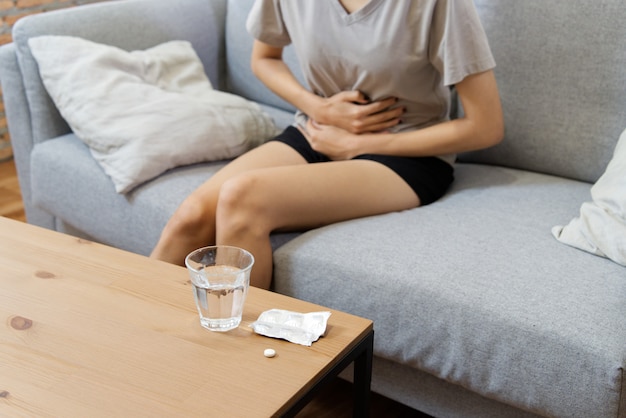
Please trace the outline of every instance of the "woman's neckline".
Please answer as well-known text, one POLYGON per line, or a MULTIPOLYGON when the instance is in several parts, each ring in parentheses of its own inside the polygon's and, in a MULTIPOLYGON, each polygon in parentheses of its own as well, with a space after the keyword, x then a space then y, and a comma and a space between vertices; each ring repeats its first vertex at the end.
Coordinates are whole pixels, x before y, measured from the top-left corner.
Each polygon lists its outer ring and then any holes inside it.
POLYGON ((367 16, 385 0, 369 0, 359 7, 354 7, 352 12, 349 12, 342 2, 341 0, 336 0, 332 2, 338 12, 347 25, 355 22, 367 16))

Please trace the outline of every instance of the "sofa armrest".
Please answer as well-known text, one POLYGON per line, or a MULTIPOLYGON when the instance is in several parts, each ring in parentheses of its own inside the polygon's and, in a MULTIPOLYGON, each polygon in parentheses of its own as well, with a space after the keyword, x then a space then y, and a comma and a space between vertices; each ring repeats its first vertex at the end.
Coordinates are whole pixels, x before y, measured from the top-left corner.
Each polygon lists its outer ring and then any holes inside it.
POLYGON ((31 118, 32 139, 35 143, 67 133, 71 130, 55 108, 40 79, 37 65, 28 47, 28 39, 35 36, 48 35, 75 36, 129 50, 143 49, 172 40, 186 40, 191 42, 198 54, 212 83, 219 88, 223 85, 224 27, 226 8, 226 0, 182 0, 178 1, 164 0, 121 0, 86 5, 25 17, 16 23, 13 30, 13 36, 31 118))
POLYGON ((25 138, 25 141, 19 141, 11 145, 15 151, 15 156, 17 169, 21 171, 23 158, 19 158, 29 154, 33 144, 28 139, 32 138, 32 134, 28 117, 28 104, 15 49, 15 44, 12 43, 0 46, 0 84, 2 88, 2 96, 5 107, 5 112, 7 119, 10 123, 8 126, 10 135, 19 138, 25 138))
POLYGON ((37 208, 33 205, 31 193, 30 156, 33 146, 30 116, 26 94, 17 58, 15 44, 8 44, 0 47, 0 81, 8 126, 18 175, 22 198, 27 219, 31 223, 44 227, 53 228, 54 224, 53 216, 37 208))

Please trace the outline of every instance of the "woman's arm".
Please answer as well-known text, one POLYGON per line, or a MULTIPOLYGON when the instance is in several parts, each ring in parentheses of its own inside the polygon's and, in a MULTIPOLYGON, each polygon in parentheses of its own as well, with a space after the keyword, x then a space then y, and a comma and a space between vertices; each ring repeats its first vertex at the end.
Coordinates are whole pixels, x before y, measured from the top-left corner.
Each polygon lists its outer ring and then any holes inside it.
POLYGON ((300 84, 282 59, 282 48, 275 47, 255 40, 251 58, 251 67, 253 72, 266 86, 280 97, 290 103, 313 119, 321 123, 339 127, 354 134, 384 130, 396 125, 400 122, 400 117, 405 109, 392 107, 396 102, 395 97, 376 102, 369 102, 361 92, 355 91, 341 92, 329 98, 323 98, 310 92, 300 84))
POLYGON ((486 148, 497 144, 502 140, 504 133, 503 115, 496 80, 492 70, 468 76, 456 86, 464 111, 464 117, 417 130, 398 133, 368 133, 361 135, 355 135, 332 126, 327 126, 317 121, 310 121, 306 128, 306 134, 314 149, 325 154, 334 159, 348 159, 361 154, 377 154, 415 156, 432 156, 450 154, 486 148))

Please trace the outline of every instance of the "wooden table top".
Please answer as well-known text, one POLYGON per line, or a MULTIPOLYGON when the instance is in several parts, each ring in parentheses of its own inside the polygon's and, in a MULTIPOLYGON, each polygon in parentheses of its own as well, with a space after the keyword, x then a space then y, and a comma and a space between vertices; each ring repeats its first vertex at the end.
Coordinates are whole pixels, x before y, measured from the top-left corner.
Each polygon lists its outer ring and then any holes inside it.
POLYGON ((329 310, 323 307, 252 287, 245 305, 242 323, 238 329, 225 333, 210 332, 200 326, 188 275, 184 268, 5 218, 0 217, 0 318, 4 324, 0 329, 0 416, 134 416, 220 416, 265 417, 281 413, 310 389, 316 379, 335 365, 338 357, 349 351, 373 328, 371 321, 334 310, 329 318, 326 336, 308 347, 257 335, 248 327, 262 311, 273 308, 304 312, 329 310), (276 349, 276 358, 265 358, 262 352, 267 348, 276 349))

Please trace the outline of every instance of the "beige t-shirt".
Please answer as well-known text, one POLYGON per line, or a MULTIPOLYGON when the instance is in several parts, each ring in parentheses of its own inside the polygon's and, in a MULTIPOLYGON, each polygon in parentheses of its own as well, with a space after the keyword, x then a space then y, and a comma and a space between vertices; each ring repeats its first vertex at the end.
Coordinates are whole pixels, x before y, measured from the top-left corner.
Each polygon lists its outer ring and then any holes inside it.
MULTIPOLYGON (((495 63, 472 0, 371 0, 362 8, 352 13, 346 12, 339 0, 256 0, 247 20, 247 28, 251 35, 262 42, 281 48, 292 43, 309 89, 322 97, 329 97, 341 91, 358 90, 375 100, 393 96, 399 99, 398 106, 404 106, 406 111, 395 131, 404 131, 422 128, 447 120, 450 106, 450 92, 448 87, 459 82, 469 75, 493 69, 495 63)), ((451 163, 454 161, 454 154, 439 157, 451 163)))

